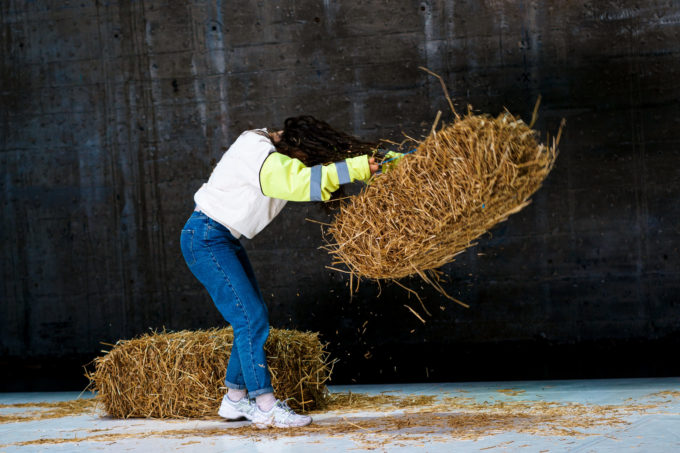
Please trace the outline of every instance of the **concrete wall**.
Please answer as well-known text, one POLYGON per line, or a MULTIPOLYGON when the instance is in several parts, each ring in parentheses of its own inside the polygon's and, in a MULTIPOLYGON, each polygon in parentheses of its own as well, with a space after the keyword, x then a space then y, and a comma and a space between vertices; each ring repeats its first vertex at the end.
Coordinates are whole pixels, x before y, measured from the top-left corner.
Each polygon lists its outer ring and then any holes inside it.
POLYGON ((179 231, 193 207, 192 196, 231 141, 245 128, 280 125, 285 117, 308 112, 365 139, 398 138, 401 131, 417 136, 429 127, 438 109, 448 108, 437 81, 418 69, 421 64, 443 75, 461 110, 468 104, 495 115, 505 107, 528 118, 538 93, 544 97, 537 129, 554 133, 562 116, 568 121, 556 168, 530 205, 445 268, 448 292, 472 306, 461 309, 415 279, 405 282, 419 291, 432 315, 424 326, 402 305, 420 306, 397 286, 364 283, 350 301, 346 278, 327 269, 318 225, 304 219, 329 220, 330 214, 317 204, 289 204, 272 225, 247 245, 276 326, 320 330, 338 359, 336 382, 357 381, 666 374, 680 371, 667 357, 680 343, 680 202, 680 108, 680 2, 611 2, 515 1, 267 1, 173 0, 169 1, 7 0, 0 2, 0 204, 1 214, 0 363, 17 370, 2 382, 6 389, 32 386, 9 381, 19 376, 42 376, 46 387, 99 352, 100 342, 132 337, 153 328, 201 328, 224 324, 205 292, 186 268, 179 251, 179 231))

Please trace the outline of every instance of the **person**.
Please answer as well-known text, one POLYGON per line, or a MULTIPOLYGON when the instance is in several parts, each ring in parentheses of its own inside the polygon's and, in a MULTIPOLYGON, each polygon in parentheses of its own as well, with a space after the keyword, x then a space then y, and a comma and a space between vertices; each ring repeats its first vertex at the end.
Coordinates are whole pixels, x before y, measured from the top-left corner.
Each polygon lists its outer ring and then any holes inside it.
POLYGON ((181 231, 181 250, 189 269, 207 290, 220 313, 233 328, 234 338, 225 378, 227 390, 218 412, 225 419, 247 418, 259 427, 300 427, 312 422, 311 417, 294 413, 284 401, 275 399, 264 348, 269 331, 268 310, 245 250, 239 239, 243 235, 251 240, 278 215, 288 201, 327 201, 341 185, 356 181, 366 181, 380 169, 374 158, 368 155, 377 148, 374 143, 365 142, 333 129, 326 123, 309 116, 287 118, 283 130, 256 129, 243 132, 222 156, 209 178, 194 195, 195 209, 181 231))

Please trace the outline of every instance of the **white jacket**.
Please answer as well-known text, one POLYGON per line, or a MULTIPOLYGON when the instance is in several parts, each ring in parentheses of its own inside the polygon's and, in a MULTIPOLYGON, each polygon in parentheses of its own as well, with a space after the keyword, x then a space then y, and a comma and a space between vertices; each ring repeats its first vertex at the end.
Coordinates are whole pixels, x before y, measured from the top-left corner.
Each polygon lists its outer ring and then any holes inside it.
MULTIPOLYGON (((276 149, 270 139, 253 131, 243 132, 224 154, 213 171, 207 183, 203 184, 193 197, 198 208, 209 217, 229 229, 236 238, 243 235, 251 239, 270 223, 283 208, 287 200, 268 197, 261 192, 259 173, 264 161, 276 149)), ((259 130, 266 133, 266 129, 259 130)))

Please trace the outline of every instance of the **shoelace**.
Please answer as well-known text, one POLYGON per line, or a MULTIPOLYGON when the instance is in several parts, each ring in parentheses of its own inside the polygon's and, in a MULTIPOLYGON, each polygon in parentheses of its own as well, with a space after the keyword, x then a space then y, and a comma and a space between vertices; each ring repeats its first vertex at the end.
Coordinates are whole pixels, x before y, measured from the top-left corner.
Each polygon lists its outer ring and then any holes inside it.
POLYGON ((294 411, 288 406, 286 402, 278 400, 277 405, 287 413, 295 415, 294 411))
POLYGON ((285 420, 290 420, 300 416, 293 411, 287 404, 286 402, 282 401, 279 400, 276 404, 278 407, 282 409, 285 413, 285 420))

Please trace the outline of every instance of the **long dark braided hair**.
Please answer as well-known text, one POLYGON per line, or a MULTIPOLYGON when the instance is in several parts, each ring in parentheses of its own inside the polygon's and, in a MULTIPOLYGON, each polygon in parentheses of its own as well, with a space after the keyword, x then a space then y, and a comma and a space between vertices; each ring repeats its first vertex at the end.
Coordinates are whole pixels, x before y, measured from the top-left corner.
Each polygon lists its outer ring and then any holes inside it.
POLYGON ((365 154, 371 154, 378 148, 378 143, 362 141, 348 134, 334 129, 328 124, 309 115, 286 118, 281 140, 276 146, 278 152, 300 160, 307 166, 336 162, 347 158, 365 154))

